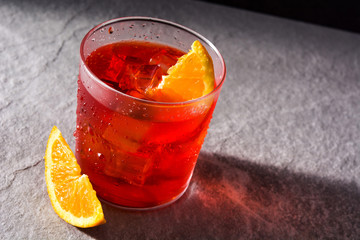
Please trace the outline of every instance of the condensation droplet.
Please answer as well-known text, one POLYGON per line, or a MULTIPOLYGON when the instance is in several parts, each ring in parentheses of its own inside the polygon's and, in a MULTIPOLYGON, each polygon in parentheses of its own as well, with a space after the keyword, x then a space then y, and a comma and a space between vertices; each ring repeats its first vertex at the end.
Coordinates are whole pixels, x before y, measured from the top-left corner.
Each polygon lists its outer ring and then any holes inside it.
POLYGON ((88 131, 90 135, 94 135, 93 129, 89 126, 88 127, 88 131))
POLYGON ((101 153, 97 153, 98 157, 98 158, 100 161, 104 161, 105 160, 105 156, 101 153))
POLYGON ((111 34, 114 32, 113 27, 109 27, 108 31, 110 35, 111 34))

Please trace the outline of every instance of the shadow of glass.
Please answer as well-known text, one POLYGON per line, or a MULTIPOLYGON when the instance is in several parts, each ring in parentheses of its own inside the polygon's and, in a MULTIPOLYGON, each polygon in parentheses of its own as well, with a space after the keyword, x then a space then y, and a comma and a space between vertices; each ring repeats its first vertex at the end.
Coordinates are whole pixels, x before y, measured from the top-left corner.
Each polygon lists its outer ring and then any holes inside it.
POLYGON ((190 185, 183 197, 173 204, 161 209, 149 211, 125 211, 103 203, 107 224, 91 229, 80 229, 85 233, 98 239, 230 239, 354 239, 360 235, 360 193, 357 185, 328 180, 302 174, 294 174, 289 171, 260 165, 233 157, 201 153, 190 185))

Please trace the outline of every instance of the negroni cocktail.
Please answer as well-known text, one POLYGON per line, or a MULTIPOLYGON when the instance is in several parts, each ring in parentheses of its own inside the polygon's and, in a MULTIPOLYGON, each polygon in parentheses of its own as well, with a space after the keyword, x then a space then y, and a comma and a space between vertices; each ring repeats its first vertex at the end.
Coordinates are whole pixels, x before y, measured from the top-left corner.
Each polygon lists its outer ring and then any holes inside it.
MULTIPOLYGON (((77 101, 76 157, 83 173, 87 174, 99 197, 118 206, 133 208, 150 208, 166 204, 178 198, 186 189, 190 180, 211 119, 225 74, 224 66, 215 70, 213 91, 196 99, 179 102, 171 102, 172 91, 162 91, 161 86, 168 71, 181 57, 185 55, 191 44, 186 45, 167 35, 165 30, 172 29, 177 35, 184 31, 188 42, 202 38, 166 21, 141 18, 128 18, 115 20, 98 27, 88 34, 82 45, 77 101), (217 73, 221 77, 215 77, 217 73)), ((217 53, 208 46, 215 58, 217 53)), ((219 60, 223 65, 222 58, 218 56, 219 60)))

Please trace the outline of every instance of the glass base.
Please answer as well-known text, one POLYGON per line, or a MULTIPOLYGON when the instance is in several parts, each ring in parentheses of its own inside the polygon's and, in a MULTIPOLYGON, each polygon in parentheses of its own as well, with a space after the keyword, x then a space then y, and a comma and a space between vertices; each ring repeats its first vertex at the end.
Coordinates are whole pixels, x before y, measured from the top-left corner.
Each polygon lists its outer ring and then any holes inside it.
POLYGON ((98 196, 98 199, 102 202, 114 207, 125 210, 134 211, 142 211, 153 210, 165 207, 173 203, 179 199, 186 191, 189 185, 189 183, 184 190, 179 194, 171 200, 165 203, 158 205, 155 206, 142 208, 143 207, 129 207, 116 204, 108 201, 98 196))

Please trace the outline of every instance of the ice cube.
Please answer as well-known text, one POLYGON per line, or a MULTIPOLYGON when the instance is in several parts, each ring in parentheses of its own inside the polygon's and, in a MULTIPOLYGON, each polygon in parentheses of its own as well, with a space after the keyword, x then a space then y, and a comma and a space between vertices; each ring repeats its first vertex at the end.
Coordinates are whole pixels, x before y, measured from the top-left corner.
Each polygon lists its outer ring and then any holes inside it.
POLYGON ((103 53, 95 53, 89 56, 86 60, 86 61, 88 65, 91 70, 98 78, 106 80, 106 81, 117 82, 116 77, 121 71, 123 66, 125 62, 125 58, 120 58, 115 55, 111 54, 111 52, 106 52, 106 51, 103 53))
POLYGON ((125 153, 120 151, 115 151, 112 159, 105 165, 104 169, 104 173, 109 176, 122 179, 128 182, 128 183, 140 186, 144 184, 153 164, 153 159, 146 158, 129 153, 125 153))
POLYGON ((152 125, 150 122, 136 119, 131 117, 122 115, 118 113, 114 113, 109 125, 102 134, 102 138, 111 146, 111 158, 106 163, 104 170, 105 173, 109 176, 115 177, 123 179, 132 184, 143 184, 150 169, 153 164, 153 160, 148 153, 140 151, 142 150, 148 132, 152 125))
POLYGON ((134 83, 134 76, 136 72, 137 72, 141 65, 137 64, 125 64, 124 68, 123 66, 122 72, 119 73, 117 77, 118 87, 120 90, 121 91, 125 92, 127 91, 135 88, 134 83))
POLYGON ((118 82, 117 77, 118 74, 123 71, 124 63, 125 63, 124 59, 119 58, 116 56, 112 56, 111 60, 108 63, 108 64, 107 68, 98 74, 97 75, 100 79, 107 83, 110 83, 110 85, 117 85, 116 83, 118 82))
POLYGON ((136 89, 141 93, 143 93, 148 87, 152 87, 157 85, 159 81, 159 74, 158 74, 160 67, 157 65, 142 65, 135 74, 134 83, 136 89))
POLYGON ((122 149, 122 151, 134 153, 137 152, 142 143, 147 135, 147 131, 148 132, 152 126, 150 122, 141 120, 142 119, 136 119, 132 117, 123 115, 119 113, 113 113, 112 118, 108 121, 109 123, 105 130, 102 133, 102 137, 107 141, 122 149))
POLYGON ((108 69, 107 70, 107 75, 111 76, 111 78, 115 80, 117 76, 122 70, 124 66, 125 62, 125 60, 124 58, 120 58, 116 56, 112 56, 112 60, 111 61, 108 69))
POLYGON ((135 57, 131 56, 127 56, 124 60, 124 64, 121 71, 116 77, 118 83, 118 87, 121 91, 125 92, 131 90, 136 89, 135 83, 136 79, 136 76, 141 70, 143 66, 144 62, 142 59, 135 57))
POLYGON ((161 51, 152 56, 150 60, 149 59, 149 64, 154 65, 156 65, 160 67, 161 73, 162 75, 166 75, 167 74, 167 70, 177 62, 178 57, 171 55, 165 50, 161 50, 161 51))

